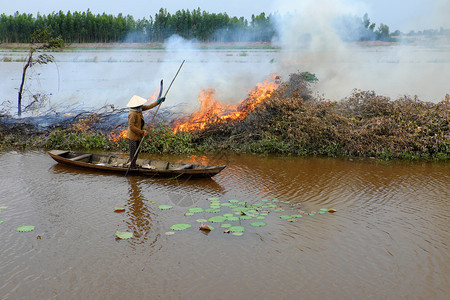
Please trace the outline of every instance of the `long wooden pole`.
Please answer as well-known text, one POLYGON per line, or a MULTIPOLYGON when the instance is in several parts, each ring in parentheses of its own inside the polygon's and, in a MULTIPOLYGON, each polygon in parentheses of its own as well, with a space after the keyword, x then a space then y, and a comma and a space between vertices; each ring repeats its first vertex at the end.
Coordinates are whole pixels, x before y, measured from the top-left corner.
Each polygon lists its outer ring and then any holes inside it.
MULTIPOLYGON (((131 167, 132 160, 133 162, 139 152, 141 145, 142 144, 145 137, 145 135, 140 141, 140 142, 131 162, 130 161, 130 166, 129 166, 125 175, 126 177, 131 167)), ((181 69, 185 61, 184 59, 177 72, 171 82, 167 90, 164 95, 164 99, 166 97, 173 83, 181 69)), ((163 102, 159 103, 156 111, 148 125, 149 126, 153 121, 162 103, 163 102)))

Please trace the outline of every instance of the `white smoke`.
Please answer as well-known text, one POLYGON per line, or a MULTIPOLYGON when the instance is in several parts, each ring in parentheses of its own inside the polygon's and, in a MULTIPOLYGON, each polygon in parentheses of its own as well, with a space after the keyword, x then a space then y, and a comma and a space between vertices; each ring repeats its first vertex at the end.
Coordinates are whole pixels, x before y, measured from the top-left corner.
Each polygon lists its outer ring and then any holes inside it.
MULTIPOLYGON (((422 100, 435 102, 441 100, 449 90, 449 86, 445 82, 450 75, 450 53, 447 48, 444 52, 433 44, 430 49, 415 46, 397 45, 362 46, 342 41, 337 31, 336 21, 343 16, 353 16, 358 14, 361 19, 366 8, 353 1, 319 0, 307 0, 303 1, 276 1, 275 5, 280 8, 280 17, 277 21, 277 27, 279 35, 278 42, 282 49, 282 58, 280 62, 280 72, 285 75, 299 70, 314 73, 320 81, 315 87, 316 91, 333 100, 338 100, 350 95, 353 89, 374 90, 379 94, 388 96, 394 99, 405 94, 412 95, 418 95, 422 100)), ((440 1, 441 9, 449 5, 447 1, 440 1)))

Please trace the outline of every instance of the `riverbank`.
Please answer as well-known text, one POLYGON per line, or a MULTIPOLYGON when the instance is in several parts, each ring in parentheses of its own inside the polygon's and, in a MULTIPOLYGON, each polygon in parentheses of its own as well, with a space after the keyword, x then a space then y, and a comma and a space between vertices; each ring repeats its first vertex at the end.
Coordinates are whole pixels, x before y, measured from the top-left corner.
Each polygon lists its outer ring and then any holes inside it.
MULTIPOLYGON (((65 50, 87 50, 110 49, 120 50, 121 49, 135 49, 158 50, 166 48, 164 43, 72 43, 70 44, 66 44, 65 50)), ((216 43, 190 42, 190 46, 201 49, 278 49, 279 47, 269 42, 244 42, 222 43, 216 43)), ((25 50, 30 48, 31 44, 23 43, 0 43, 0 49, 15 50, 25 50)))
MULTIPOLYGON (((309 88, 309 81, 301 74, 292 74, 288 82, 282 83, 269 99, 261 103, 244 118, 237 120, 222 119, 211 117, 202 130, 175 133, 172 125, 175 120, 165 120, 154 126, 141 148, 141 152, 174 154, 211 153, 229 151, 236 153, 274 154, 303 156, 348 157, 372 157, 386 160, 393 159, 415 159, 450 160, 450 98, 448 94, 438 103, 423 102, 415 97, 405 96, 396 100, 367 91, 356 91, 349 97, 341 101, 332 101, 314 98, 309 88)), ((1 150, 19 149, 74 149, 128 152, 128 144, 121 131, 125 127, 106 130, 96 130, 94 125, 100 121, 98 115, 93 114, 41 130, 23 122, 5 124, 0 117, 0 142, 1 150)))

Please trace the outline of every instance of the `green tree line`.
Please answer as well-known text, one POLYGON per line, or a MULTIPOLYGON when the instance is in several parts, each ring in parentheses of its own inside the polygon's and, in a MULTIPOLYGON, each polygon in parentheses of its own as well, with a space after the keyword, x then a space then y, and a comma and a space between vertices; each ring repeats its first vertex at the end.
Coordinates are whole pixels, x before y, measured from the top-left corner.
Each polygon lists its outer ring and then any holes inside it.
POLYGON ((162 42, 169 37, 174 34, 190 40, 227 42, 236 41, 255 41, 262 42, 271 40, 275 33, 271 18, 263 13, 257 16, 252 15, 250 22, 243 18, 231 17, 224 13, 209 13, 199 9, 191 10, 180 10, 173 14, 168 13, 166 9, 161 8, 155 16, 136 20, 130 15, 93 14, 90 10, 83 12, 65 13, 61 11, 47 15, 38 14, 35 18, 32 14, 21 14, 17 12, 13 15, 1 14, 0 19, 0 43, 30 43, 33 32, 50 27, 54 36, 61 36, 67 43, 83 43, 100 42, 104 43, 117 42, 162 42))
MULTIPOLYGON (((162 42, 174 34, 178 35, 188 40, 194 39, 205 42, 269 42, 276 38, 274 19, 281 16, 262 13, 258 15, 252 15, 250 21, 242 17, 231 17, 226 13, 209 13, 198 8, 194 10, 178 10, 175 14, 168 13, 166 9, 162 8, 152 17, 135 20, 133 16, 120 14, 116 16, 109 14, 93 14, 89 9, 85 12, 54 12, 48 15, 42 15, 38 13, 36 17, 31 14, 17 12, 13 15, 7 15, 3 13, 0 17, 0 43, 29 43, 34 32, 43 30, 49 27, 53 36, 61 36, 66 43, 101 43, 124 42, 162 42)), ((389 26, 382 24, 375 31, 375 23, 371 23, 366 13, 362 18, 351 16, 344 17, 337 23, 336 28, 343 40, 349 41, 372 40, 390 40, 389 26)))

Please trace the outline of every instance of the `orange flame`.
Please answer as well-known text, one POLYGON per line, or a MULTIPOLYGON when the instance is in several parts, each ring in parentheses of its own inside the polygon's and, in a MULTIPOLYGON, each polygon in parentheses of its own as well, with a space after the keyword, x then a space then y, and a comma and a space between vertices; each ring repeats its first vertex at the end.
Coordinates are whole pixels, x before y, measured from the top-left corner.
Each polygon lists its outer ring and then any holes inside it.
POLYGON ((183 131, 187 132, 204 129, 208 125, 229 120, 241 120, 252 111, 256 108, 258 104, 270 97, 279 84, 280 83, 266 80, 262 83, 258 83, 255 89, 249 92, 248 97, 237 104, 231 105, 223 104, 214 98, 215 90, 210 88, 201 91, 198 99, 201 105, 200 109, 195 112, 188 117, 174 123, 174 133, 183 131))
POLYGON ((118 132, 114 132, 114 131, 110 133, 111 139, 113 142, 117 142, 126 138, 127 136, 127 129, 123 129, 118 132))

